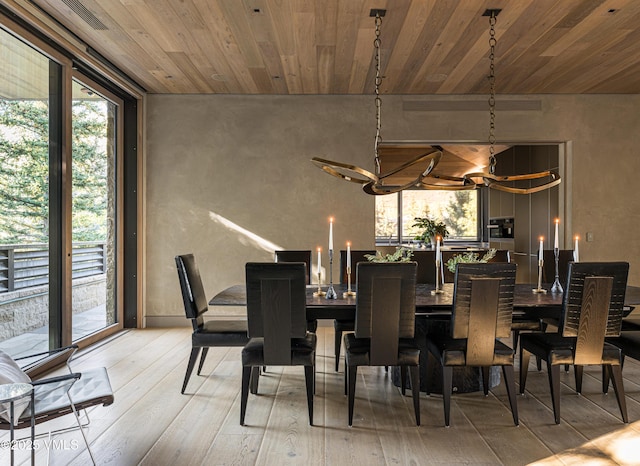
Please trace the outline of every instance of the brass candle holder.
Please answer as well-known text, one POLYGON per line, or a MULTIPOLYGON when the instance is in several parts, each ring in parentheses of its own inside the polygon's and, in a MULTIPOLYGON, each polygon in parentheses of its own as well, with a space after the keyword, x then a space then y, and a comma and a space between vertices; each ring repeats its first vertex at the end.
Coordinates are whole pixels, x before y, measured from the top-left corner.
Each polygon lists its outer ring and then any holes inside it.
POLYGON ((337 299, 337 295, 333 286, 332 272, 333 254, 333 250, 329 248, 329 262, 330 266, 329 270, 330 280, 329 286, 326 293, 325 294, 325 298, 328 299, 337 299))
POLYGON ((554 293, 561 293, 563 292, 563 288, 560 283, 559 278, 559 248, 554 248, 555 268, 555 279, 553 284, 551 288, 551 292, 554 293))
POLYGON ((539 259, 538 264, 538 281, 537 288, 533 289, 533 293, 547 293, 547 290, 541 287, 542 279, 543 263, 545 262, 541 259, 539 259))
POLYGON ((343 292, 343 298, 354 297, 356 296, 356 292, 352 291, 351 286, 351 268, 349 265, 346 269, 347 277, 348 288, 346 292, 343 292))
POLYGON ((441 262, 438 258, 435 263, 435 290, 432 290, 431 293, 433 295, 444 293, 440 286, 441 276, 441 262))
POLYGON ((321 286, 321 272, 319 268, 318 269, 318 274, 317 272, 318 278, 318 285, 317 292, 316 290, 313 294, 314 297, 322 297, 326 295, 326 292, 322 291, 321 286))

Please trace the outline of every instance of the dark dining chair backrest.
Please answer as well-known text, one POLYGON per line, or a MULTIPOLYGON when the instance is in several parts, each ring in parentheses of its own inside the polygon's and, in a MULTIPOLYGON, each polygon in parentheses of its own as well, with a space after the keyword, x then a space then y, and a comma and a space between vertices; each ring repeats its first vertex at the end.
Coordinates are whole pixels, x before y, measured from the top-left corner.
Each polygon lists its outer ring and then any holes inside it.
POLYGON ((192 321, 194 331, 203 325, 203 319, 202 315, 208 310, 208 303, 199 271, 193 254, 175 256, 175 259, 186 317, 192 321))
POLYGON ((307 332, 306 309, 306 286, 305 282, 306 264, 301 263, 246 263, 246 279, 248 334, 250 338, 264 338, 264 365, 292 365, 291 338, 304 338, 307 332))
MULTIPOLYGON (((351 282, 353 286, 355 284, 356 270, 357 263, 362 262, 369 262, 366 256, 369 255, 376 256, 376 250, 351 250, 351 282)), ((347 284, 348 279, 347 274, 347 259, 346 250, 340 250, 340 284, 347 284)))
POLYGON ((415 330, 415 309, 416 301, 415 296, 417 263, 413 262, 385 263, 359 262, 356 269, 357 284, 355 331, 355 338, 371 338, 370 365, 382 366, 397 365, 399 340, 405 338, 414 338, 415 330))
MULTIPOLYGON (((509 250, 503 250, 497 249, 495 256, 487 262, 492 262, 510 263, 511 259, 509 250)), ((484 253, 480 253, 481 256, 484 253)))
MULTIPOLYGON (((568 276, 569 263, 574 260, 573 254, 574 250, 559 250, 558 261, 558 275, 561 286, 565 289, 566 287, 568 276)), ((543 283, 553 283, 555 280, 555 258, 553 250, 543 250, 543 274, 542 279, 543 283)))
MULTIPOLYGON (((564 294, 563 303, 563 309, 560 328, 564 337, 577 337, 575 364, 590 364, 586 361, 586 354, 590 354, 596 358, 602 358, 602 348, 605 337, 615 337, 620 336, 629 266, 628 262, 582 262, 578 263, 570 262, 569 267, 569 276, 567 289, 564 294)), ((599 362, 590 362, 594 364, 599 362)))
POLYGON ((494 354, 495 340, 499 338, 505 338, 511 335, 511 329, 516 271, 516 263, 459 263, 456 269, 452 313, 452 338, 457 339, 467 339, 466 359, 468 365, 488 366, 492 364, 494 354))
POLYGON ((435 284, 435 250, 415 250, 412 255, 411 260, 417 263, 417 267, 416 282, 422 284, 435 284))
POLYGON ((276 250, 275 253, 275 262, 302 262, 306 264, 306 284, 311 284, 312 262, 312 250, 276 250))

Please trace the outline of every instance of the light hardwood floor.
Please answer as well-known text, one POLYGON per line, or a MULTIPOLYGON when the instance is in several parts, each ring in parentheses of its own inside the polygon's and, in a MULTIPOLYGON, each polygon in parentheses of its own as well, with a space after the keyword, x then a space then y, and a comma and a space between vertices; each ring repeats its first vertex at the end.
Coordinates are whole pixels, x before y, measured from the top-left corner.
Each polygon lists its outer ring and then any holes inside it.
MULTIPOLYGON (((410 392, 403 398, 382 368, 366 368, 359 371, 353 428, 347 427, 347 402, 343 392, 343 362, 338 373, 333 370, 333 328, 318 327, 317 386, 315 401, 315 426, 309 427, 302 368, 270 368, 260 381, 259 395, 249 397, 245 427, 239 426, 240 348, 211 348, 201 376, 193 375, 184 396, 180 392, 190 346, 189 328, 130 330, 82 352, 73 365, 76 371, 98 366, 107 366, 115 394, 115 403, 109 406, 90 409, 91 424, 87 431, 97 463, 103 465, 287 465, 328 465, 531 464, 632 464, 640 461, 640 363, 628 359, 624 371, 630 425, 622 424, 613 392, 606 396, 600 392, 600 368, 586 368, 582 397, 573 392, 573 372, 563 375, 560 425, 554 425, 546 371, 536 372, 532 361, 525 396, 517 396, 521 425, 514 427, 503 383, 485 397, 480 393, 453 395, 451 428, 444 428, 441 396, 421 394, 422 427, 415 427, 410 392)), ((91 464, 78 430, 52 438, 58 442, 48 449, 43 446, 47 438, 38 440, 37 464, 47 464, 47 452, 51 465, 83 465, 91 464)), ((29 464, 28 452, 16 450, 16 464, 29 464)), ((0 449, 0 464, 9 464, 8 450, 0 449)), ((39 426, 40 433, 53 427, 55 422, 39 426)), ((1 440, 8 440, 8 433, 2 432, 1 440)), ((63 423, 72 423, 69 415, 63 423)))

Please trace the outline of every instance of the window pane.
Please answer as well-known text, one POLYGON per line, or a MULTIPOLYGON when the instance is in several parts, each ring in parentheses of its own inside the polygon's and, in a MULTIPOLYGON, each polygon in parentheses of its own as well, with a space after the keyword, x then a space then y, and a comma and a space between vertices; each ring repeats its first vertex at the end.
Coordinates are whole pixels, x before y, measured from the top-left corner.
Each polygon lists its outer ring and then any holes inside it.
POLYGON ((397 195, 383 195, 381 196, 375 196, 375 216, 376 220, 375 224, 376 232, 375 230, 376 243, 381 244, 398 244, 398 199, 397 195))
POLYGON ((49 59, 0 28, 0 348, 14 356, 48 349, 49 331, 49 120, 49 59))
POLYGON ((478 210, 477 190, 467 191, 406 190, 401 193, 402 197, 402 233, 405 240, 412 239, 419 233, 419 229, 412 226, 416 217, 428 217, 434 220, 445 222, 451 239, 471 240, 477 240, 478 210))
POLYGON ((78 340, 116 322, 115 295, 115 222, 116 214, 115 177, 116 105, 100 95, 94 90, 80 82, 73 81, 72 121, 73 125, 72 194, 73 285, 73 342, 78 340))

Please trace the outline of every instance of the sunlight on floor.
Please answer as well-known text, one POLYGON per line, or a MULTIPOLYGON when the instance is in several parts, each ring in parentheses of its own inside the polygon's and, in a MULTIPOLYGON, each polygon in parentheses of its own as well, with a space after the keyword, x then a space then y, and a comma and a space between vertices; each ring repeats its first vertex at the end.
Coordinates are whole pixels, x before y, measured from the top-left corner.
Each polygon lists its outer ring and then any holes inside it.
POLYGON ((533 463, 534 465, 541 466, 576 464, 587 465, 640 465, 640 420, 616 431, 586 443, 580 447, 566 451, 533 463))

